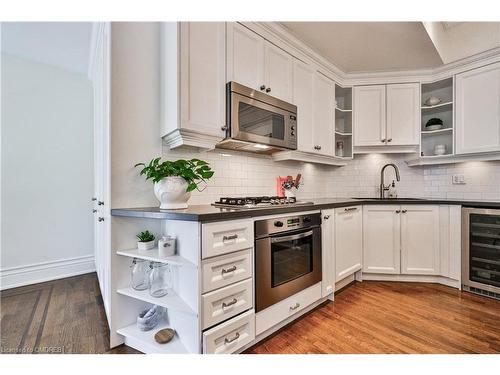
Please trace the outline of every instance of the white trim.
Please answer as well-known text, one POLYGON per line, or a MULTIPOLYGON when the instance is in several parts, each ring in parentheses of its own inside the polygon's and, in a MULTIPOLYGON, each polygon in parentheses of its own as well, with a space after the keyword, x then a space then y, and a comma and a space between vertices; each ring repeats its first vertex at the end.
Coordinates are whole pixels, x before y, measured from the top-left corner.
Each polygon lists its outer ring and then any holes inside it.
POLYGON ((459 289, 461 289, 460 281, 456 280, 446 277, 434 275, 407 275, 379 274, 363 273, 362 276, 363 280, 372 281, 387 281, 408 282, 412 282, 435 283, 440 284, 459 289))
POLYGON ((87 273, 95 272, 94 255, 89 255, 61 260, 45 262, 34 264, 7 268, 1 270, 0 283, 0 290, 8 289, 43 282, 74 276, 87 273))

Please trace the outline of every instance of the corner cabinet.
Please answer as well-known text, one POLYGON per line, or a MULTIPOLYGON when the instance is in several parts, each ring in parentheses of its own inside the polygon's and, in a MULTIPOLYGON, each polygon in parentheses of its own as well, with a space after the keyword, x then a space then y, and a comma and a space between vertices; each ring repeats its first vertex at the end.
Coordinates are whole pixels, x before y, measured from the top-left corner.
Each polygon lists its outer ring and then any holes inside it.
POLYGON ((399 206, 391 205, 368 205, 363 207, 363 272, 371 273, 400 274, 400 243, 401 239, 400 230, 400 214, 401 210, 399 206))
POLYGON ((354 146, 375 146, 384 145, 387 137, 385 124, 386 120, 386 89, 385 85, 373 85, 371 86, 358 86, 353 88, 354 98, 354 130, 354 146))
POLYGON ((440 237, 439 206, 414 205, 401 207, 401 274, 424 275, 440 275, 440 237))
POLYGON ((363 273, 372 274, 440 275, 440 207, 436 205, 416 205, 368 205, 363 207, 363 273))
POLYGON ((396 146, 403 147, 412 146, 415 152, 419 142, 420 104, 420 89, 418 83, 362 86, 354 87, 354 147, 370 147, 369 151, 375 147, 380 148, 384 146, 383 150, 389 152, 396 150, 396 146))
POLYGON ((224 22, 176 22, 172 23, 162 23, 161 40, 161 135, 169 147, 190 146, 208 149, 214 148, 216 144, 225 137, 225 112, 226 54, 226 27, 224 22))
POLYGON ((334 241, 335 247, 335 281, 338 282, 362 269, 362 249, 363 245, 362 240, 363 227, 362 206, 352 206, 348 207, 335 209, 334 221, 335 221, 334 241))
POLYGON ((458 74, 455 79, 456 89, 456 154, 462 154, 500 151, 500 63, 496 63, 458 74))

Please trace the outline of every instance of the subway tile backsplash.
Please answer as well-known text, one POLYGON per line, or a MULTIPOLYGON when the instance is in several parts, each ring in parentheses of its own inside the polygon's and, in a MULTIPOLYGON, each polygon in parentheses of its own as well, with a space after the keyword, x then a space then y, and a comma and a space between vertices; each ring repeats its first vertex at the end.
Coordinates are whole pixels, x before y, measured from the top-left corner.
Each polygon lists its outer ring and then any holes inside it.
MULTIPOLYGON (((453 165, 414 167, 408 167, 405 162, 409 155, 397 154, 376 154, 358 155, 344 167, 332 167, 292 161, 286 162, 275 162, 268 156, 224 150, 201 152, 194 150, 170 150, 164 145, 164 159, 174 160, 181 158, 198 158, 208 161, 216 173, 202 192, 194 191, 189 204, 209 204, 224 196, 243 196, 272 195, 276 194, 276 177, 302 173, 302 183, 296 194, 297 198, 302 200, 323 198, 346 197, 375 197, 379 196, 380 170, 385 163, 394 163, 400 168, 401 182, 396 182, 399 197, 423 197, 467 199, 483 199, 500 200, 500 162, 472 162, 453 165), (457 174, 464 175, 465 185, 452 185, 452 176, 457 174)), ((387 168, 385 180, 387 184, 396 179, 392 168, 387 168)))

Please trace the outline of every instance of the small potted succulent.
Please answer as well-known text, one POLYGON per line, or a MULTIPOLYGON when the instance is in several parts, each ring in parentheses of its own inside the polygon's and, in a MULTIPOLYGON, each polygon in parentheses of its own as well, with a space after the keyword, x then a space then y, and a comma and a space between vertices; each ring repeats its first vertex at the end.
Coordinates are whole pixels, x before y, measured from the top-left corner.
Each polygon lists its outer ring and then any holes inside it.
POLYGON ((143 231, 136 235, 136 236, 138 240, 137 245, 139 250, 149 250, 155 247, 155 237, 152 233, 147 230, 143 231))
POLYGON ((207 162, 198 159, 169 161, 160 162, 161 158, 155 158, 150 161, 149 164, 141 163, 136 164, 135 167, 142 166, 143 168, 139 175, 145 175, 147 180, 151 180, 154 184, 154 192, 156 197, 160 202, 160 209, 181 209, 189 207, 187 203, 193 190, 198 189, 198 185, 202 182, 206 183, 214 174, 207 162))

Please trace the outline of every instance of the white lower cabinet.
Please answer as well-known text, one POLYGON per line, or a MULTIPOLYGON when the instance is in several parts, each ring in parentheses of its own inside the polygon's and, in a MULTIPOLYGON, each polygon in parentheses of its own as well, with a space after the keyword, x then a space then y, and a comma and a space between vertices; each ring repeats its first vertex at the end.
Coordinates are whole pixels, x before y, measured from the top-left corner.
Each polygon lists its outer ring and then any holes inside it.
POLYGON ((334 292, 335 282, 335 259, 334 236, 334 209, 321 210, 322 220, 321 228, 322 242, 322 297, 325 297, 334 292))
POLYGON ((255 322, 256 326, 256 336, 262 333, 302 310, 313 303, 321 299, 321 283, 318 283, 310 287, 257 313, 255 322))
POLYGON ((367 205, 363 207, 363 272, 371 273, 400 274, 400 214, 401 210, 400 206, 390 205, 367 205))
POLYGON ((202 261, 202 292, 205 293, 231 284, 251 277, 253 266, 252 249, 247 249, 242 251, 221 256, 202 261))
POLYGON ((363 272, 368 273, 391 274, 424 275, 440 275, 440 210, 438 205, 424 205, 416 204, 403 206, 395 205, 365 205, 363 211, 363 272))
POLYGON ((362 206, 350 206, 352 207, 339 208, 335 209, 334 221, 335 221, 334 239, 335 249, 335 282, 339 281, 361 269, 362 265, 363 234, 362 211, 362 206))
POLYGON ((250 310, 203 333, 203 353, 210 354, 228 354, 233 353, 251 342, 255 339, 255 317, 254 310, 250 310))
POLYGON ((234 316, 253 307, 253 286, 252 279, 248 279, 203 295, 202 298, 202 327, 205 329, 234 316))
POLYGON ((439 206, 417 205, 401 206, 401 274, 426 275, 440 275, 440 239, 439 206))

